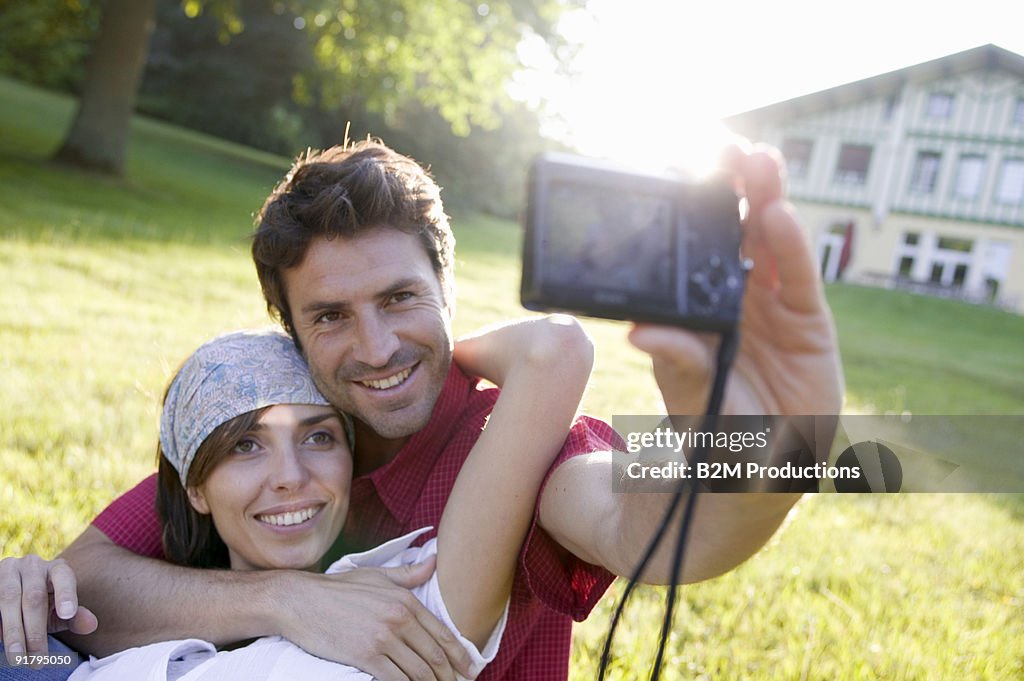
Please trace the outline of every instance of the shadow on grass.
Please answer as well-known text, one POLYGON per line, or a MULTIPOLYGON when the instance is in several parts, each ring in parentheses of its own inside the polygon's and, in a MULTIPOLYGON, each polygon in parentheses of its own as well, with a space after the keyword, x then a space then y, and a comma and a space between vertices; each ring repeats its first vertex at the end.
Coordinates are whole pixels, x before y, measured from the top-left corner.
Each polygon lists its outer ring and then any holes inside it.
POLYGON ((1004 511, 1008 514, 1011 519, 1017 522, 1024 522, 1024 493, 1006 493, 1004 494, 996 494, 986 495, 986 499, 991 505, 1004 511))
POLYGON ((56 239, 87 242, 135 240, 162 242, 232 244, 245 242, 252 229, 252 215, 261 202, 261 190, 253 183, 238 191, 238 184, 220 188, 215 181, 175 185, 171 182, 148 181, 137 176, 117 177, 95 173, 28 154, 2 151, 0 158, 0 237, 49 242, 56 239))

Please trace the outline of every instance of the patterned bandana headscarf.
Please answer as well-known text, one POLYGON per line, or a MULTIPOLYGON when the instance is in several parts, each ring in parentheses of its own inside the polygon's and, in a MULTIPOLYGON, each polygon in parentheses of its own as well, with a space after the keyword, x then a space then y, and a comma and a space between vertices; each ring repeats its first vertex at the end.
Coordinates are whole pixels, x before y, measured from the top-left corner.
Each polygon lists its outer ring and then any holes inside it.
POLYGON ((170 385, 165 400, 160 423, 160 442, 164 455, 178 472, 183 486, 187 486, 186 482, 189 469, 199 446, 218 426, 238 416, 261 408, 281 404, 330 405, 314 385, 307 365, 288 336, 274 330, 234 332, 207 342, 188 358, 170 385))

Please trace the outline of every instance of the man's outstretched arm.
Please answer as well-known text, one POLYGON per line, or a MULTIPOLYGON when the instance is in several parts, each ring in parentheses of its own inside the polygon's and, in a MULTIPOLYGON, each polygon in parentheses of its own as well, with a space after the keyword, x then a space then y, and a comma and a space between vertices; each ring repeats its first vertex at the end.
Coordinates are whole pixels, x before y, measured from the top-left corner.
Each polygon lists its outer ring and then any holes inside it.
MULTIPOLYGON (((834 325, 811 249, 791 209, 784 201, 781 159, 771 149, 748 154, 736 148, 726 162, 749 206, 744 223, 743 253, 753 261, 743 305, 739 350, 727 385, 723 413, 742 415, 838 415, 842 403, 843 383, 834 325)), ((557 542, 585 560, 604 566, 619 575, 629 575, 658 527, 671 498, 668 494, 612 494, 612 476, 620 476, 609 454, 596 454, 563 463, 552 475, 541 501, 541 524, 557 542)), ((698 499, 683 571, 683 582, 700 581, 733 568, 758 550, 781 524, 799 494, 703 494, 698 499)), ((652 356, 654 371, 668 414, 702 415, 714 369, 716 344, 711 337, 674 328, 640 325, 629 334, 632 343, 652 356)), ((670 573, 670 540, 657 555, 643 581, 665 584, 670 573)))
MULTIPOLYGON (((667 493, 612 493, 612 475, 621 476, 609 453, 602 452, 576 458, 564 463, 552 474, 541 503, 541 524, 554 540, 581 559, 602 566, 617 575, 630 576, 662 521, 671 499, 667 493)), ((681 582, 690 583, 710 579, 734 568, 758 551, 778 528, 799 498, 798 494, 761 493, 727 494, 705 493, 698 498, 687 544, 681 582)), ((679 513, 641 579, 647 584, 668 584, 671 575, 672 554, 683 514, 679 513)))
POLYGON ((90 636, 61 635, 68 643, 89 654, 105 655, 130 647, 165 640, 196 637, 221 645, 267 635, 281 635, 317 656, 353 665, 375 676, 396 665, 414 679, 454 679, 454 669, 468 671, 469 658, 451 633, 408 590, 428 579, 434 570, 433 562, 395 569, 362 569, 340 575, 325 575, 289 570, 257 571, 207 570, 186 568, 133 554, 112 542, 103 532, 91 526, 61 554, 76 574, 80 601, 96 614, 100 627, 90 636))

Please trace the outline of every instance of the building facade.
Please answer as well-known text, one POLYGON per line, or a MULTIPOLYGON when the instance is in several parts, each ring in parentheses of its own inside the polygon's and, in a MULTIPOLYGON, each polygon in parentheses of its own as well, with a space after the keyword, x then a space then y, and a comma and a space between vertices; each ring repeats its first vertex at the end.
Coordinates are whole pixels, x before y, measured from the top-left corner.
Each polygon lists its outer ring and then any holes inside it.
POLYGON ((824 278, 904 288, 998 306, 1024 313, 1024 57, 990 45, 733 116, 725 121, 736 133, 777 146, 787 158, 789 196, 812 233, 824 278))

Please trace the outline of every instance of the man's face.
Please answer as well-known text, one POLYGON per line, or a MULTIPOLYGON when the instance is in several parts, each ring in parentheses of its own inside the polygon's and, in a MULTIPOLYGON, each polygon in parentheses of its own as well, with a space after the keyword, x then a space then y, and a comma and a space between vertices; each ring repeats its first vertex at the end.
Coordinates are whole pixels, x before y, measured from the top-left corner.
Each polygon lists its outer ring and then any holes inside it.
POLYGON ((391 440, 408 437, 426 426, 447 376, 452 353, 451 315, 428 255, 416 236, 393 229, 377 228, 355 238, 314 239, 300 265, 284 271, 283 278, 295 330, 302 345, 316 385, 334 406, 366 425, 380 437, 391 440))

